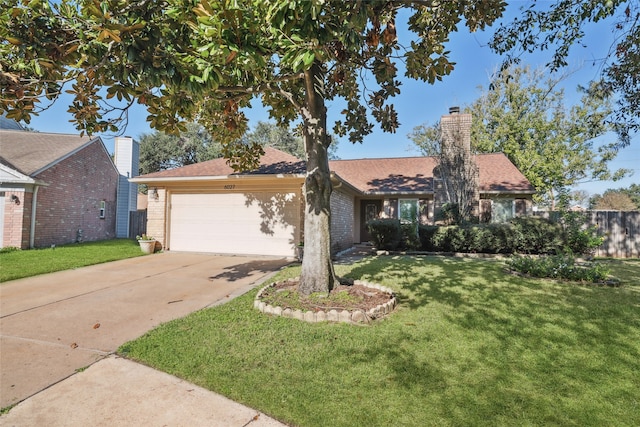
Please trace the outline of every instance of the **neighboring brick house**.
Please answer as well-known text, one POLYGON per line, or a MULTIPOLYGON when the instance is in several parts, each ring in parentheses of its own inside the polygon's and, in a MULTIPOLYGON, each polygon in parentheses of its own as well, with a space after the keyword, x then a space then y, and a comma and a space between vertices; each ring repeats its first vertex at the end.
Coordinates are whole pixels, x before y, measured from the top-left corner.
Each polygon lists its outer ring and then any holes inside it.
MULTIPOLYGON (((118 196, 123 197, 123 191, 118 191, 118 183, 127 188, 132 186, 127 181, 133 173, 123 176, 118 171, 100 138, 81 137, 76 135, 30 132, 13 128, 7 130, 6 121, 0 131, 0 225, 0 243, 1 247, 37 248, 83 241, 92 241, 115 238, 119 234, 126 236, 126 225, 122 232, 117 232, 116 215, 118 196)), ((124 204, 130 209, 127 195, 124 204)))
MULTIPOLYGON (((245 173, 234 173, 223 158, 136 177, 131 182, 149 185, 147 233, 158 239, 167 250, 294 256, 296 245, 303 240, 305 162, 268 146, 257 170, 245 173)), ((334 253, 370 239, 366 225, 369 220, 382 217, 397 218, 433 225, 439 203, 434 182, 434 168, 438 165, 435 157, 399 158, 343 160, 331 161, 333 190, 331 198, 331 246, 334 253)), ((471 156, 478 166, 477 206, 483 219, 490 221, 502 221, 514 216, 528 214, 532 211, 531 198, 535 191, 531 185, 504 154, 499 153, 471 156)))

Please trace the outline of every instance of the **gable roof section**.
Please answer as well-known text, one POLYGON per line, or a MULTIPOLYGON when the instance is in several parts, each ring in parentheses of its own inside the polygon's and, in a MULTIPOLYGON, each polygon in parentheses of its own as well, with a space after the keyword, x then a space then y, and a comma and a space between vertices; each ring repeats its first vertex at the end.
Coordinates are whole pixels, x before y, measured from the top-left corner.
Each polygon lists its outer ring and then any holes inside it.
POLYGON ((303 174, 306 170, 305 162, 289 154, 270 147, 265 147, 265 153, 261 158, 259 168, 255 170, 246 172, 235 172, 227 163, 226 159, 220 158, 163 171, 147 174, 134 178, 137 182, 142 182, 147 179, 184 178, 193 177, 207 177, 253 175, 292 174, 303 174))
POLYGON ((499 193, 510 192, 530 194, 535 193, 535 188, 506 156, 502 153, 493 153, 476 155, 479 172, 479 177, 480 191, 486 193, 499 193))
POLYGON ((76 135, 19 131, 0 130, 0 161, 25 175, 34 176, 63 160, 90 144, 101 139, 97 138, 81 137, 76 135))
MULTIPOLYGON (((436 157, 406 157, 404 158, 382 158, 330 161, 330 168, 336 176, 362 194, 376 195, 381 194, 424 194, 433 192, 433 170, 437 164, 436 157)), ((225 159, 221 158, 173 169, 135 177, 132 181, 140 183, 203 178, 207 179, 216 177, 270 175, 297 175, 306 173, 306 163, 291 155, 267 146, 258 169, 250 172, 236 173, 228 165, 225 159)), ((476 155, 479 171, 480 191, 486 193, 517 193, 534 194, 534 188, 503 153, 476 155)))
POLYGON ((408 157, 406 158, 392 158, 345 160, 330 161, 330 167, 340 178, 349 183, 360 191, 366 194, 397 193, 409 193, 413 192, 426 193, 433 191, 433 168, 437 165, 434 157, 408 157))

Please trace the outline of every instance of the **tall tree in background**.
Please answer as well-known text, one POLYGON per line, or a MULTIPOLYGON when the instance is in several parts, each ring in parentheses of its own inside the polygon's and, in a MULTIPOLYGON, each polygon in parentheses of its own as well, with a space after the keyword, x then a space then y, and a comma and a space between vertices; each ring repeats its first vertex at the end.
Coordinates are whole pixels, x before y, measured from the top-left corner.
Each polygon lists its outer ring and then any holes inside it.
MULTIPOLYGON (((567 192, 569 187, 585 180, 617 180, 626 175, 628 170, 609 171, 607 165, 616 155, 617 140, 595 146, 593 141, 612 129, 603 119, 611 114, 611 105, 607 97, 593 95, 593 91, 584 90, 580 104, 568 108, 565 104, 564 92, 556 87, 560 80, 548 78, 544 72, 514 67, 507 73, 498 74, 488 90, 484 90, 481 96, 463 111, 473 115, 472 136, 472 151, 479 153, 503 152, 518 168, 538 191, 537 202, 550 204, 551 209, 555 208, 557 194, 567 192)), ((417 128, 410 136, 423 153, 431 153, 436 143, 430 136, 433 132, 420 134, 417 128)))
POLYGON ((289 128, 283 128, 272 123, 259 121, 254 129, 245 136, 248 142, 252 144, 257 144, 263 147, 270 146, 293 155, 301 159, 305 159, 305 150, 303 138, 294 134, 289 128))
POLYGON ((1 85, 0 106, 13 118, 28 121, 40 99, 56 100, 65 81, 73 81, 70 91, 74 98, 69 110, 78 128, 90 133, 116 129, 129 106, 136 102, 147 106, 151 127, 167 131, 184 130, 184 121, 196 121, 204 125, 223 146, 223 154, 236 169, 255 167, 263 151, 258 143, 244 144, 240 139, 246 130, 246 118, 242 111, 257 96, 280 126, 300 119, 307 162, 307 176, 305 182, 305 251, 299 289, 304 293, 329 291, 337 282, 330 255, 330 196, 332 192, 328 162, 329 138, 326 101, 341 99, 345 105, 342 118, 333 127, 335 133, 357 143, 373 130, 372 117, 384 131, 394 132, 399 124, 391 99, 400 92, 396 62, 403 61, 407 77, 434 83, 454 69, 444 45, 463 22, 473 32, 500 18, 505 6, 504 0, 473 0, 458 2, 303 0, 144 0, 140 2, 64 0, 54 4, 44 1, 0 0, 0 75, 1 85), (395 21, 401 9, 407 9, 409 40, 398 41, 395 21), (116 100, 124 103, 118 111, 110 102, 116 100))
POLYGON ((521 7, 522 13, 510 23, 502 24, 495 33, 490 45, 496 52, 507 55, 503 65, 503 70, 506 74, 511 65, 519 63, 526 54, 537 50, 553 52, 548 64, 552 72, 568 65, 567 58, 573 45, 581 45, 586 33, 585 27, 589 24, 598 24, 598 31, 614 33, 614 41, 607 54, 602 58, 595 58, 594 62, 600 62, 601 76, 587 87, 607 96, 617 95, 617 106, 606 119, 619 134, 621 147, 629 144, 631 138, 640 128, 640 0, 559 0, 549 3, 532 0, 521 7))
POLYGON ((613 210, 626 211, 637 210, 638 208, 628 195, 623 192, 615 190, 607 190, 601 195, 597 194, 590 200, 590 208, 597 210, 613 210))
MULTIPOLYGON (((140 136, 140 173, 145 174, 174 168, 222 157, 222 144, 215 142, 203 126, 193 123, 186 124, 186 130, 176 135, 158 131, 140 136)), ((243 137, 247 144, 256 143, 263 147, 270 146, 303 159, 305 154, 303 141, 301 137, 295 135, 291 130, 278 126, 274 123, 260 121, 253 130, 246 133, 243 137)), ((338 146, 335 143, 332 147, 338 146)))
POLYGON ((156 132, 149 134, 143 134, 139 137, 140 147, 140 173, 145 174, 170 169, 217 158, 222 157, 222 146, 213 140, 208 132, 202 126, 192 123, 186 124, 186 130, 178 135, 168 134, 161 132, 156 132))
POLYGON ((631 184, 628 188, 610 189, 606 190, 602 195, 596 194, 591 197, 589 205, 590 209, 612 210, 640 210, 640 184, 631 184))

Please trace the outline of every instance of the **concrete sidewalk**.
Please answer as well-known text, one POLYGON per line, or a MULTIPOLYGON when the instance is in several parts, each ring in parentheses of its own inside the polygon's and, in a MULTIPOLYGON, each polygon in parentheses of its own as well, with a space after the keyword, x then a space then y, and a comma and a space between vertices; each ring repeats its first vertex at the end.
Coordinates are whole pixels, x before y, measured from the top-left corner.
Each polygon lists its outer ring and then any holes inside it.
POLYGON ((248 427, 277 427, 283 424, 256 411, 217 394, 154 369, 112 355, 94 364, 84 371, 75 375, 24 401, 0 418, 0 426, 159 426, 209 427, 213 426, 248 427))
POLYGON ((202 308, 222 303, 253 288, 289 262, 285 259, 258 257, 251 258, 203 254, 163 253, 8 282, 0 285, 0 408, 19 403, 0 419, 0 425, 206 425, 235 426, 280 424, 236 403, 163 373, 110 355, 122 344, 167 321, 184 316, 202 308), (188 400, 178 396, 192 396, 188 400))

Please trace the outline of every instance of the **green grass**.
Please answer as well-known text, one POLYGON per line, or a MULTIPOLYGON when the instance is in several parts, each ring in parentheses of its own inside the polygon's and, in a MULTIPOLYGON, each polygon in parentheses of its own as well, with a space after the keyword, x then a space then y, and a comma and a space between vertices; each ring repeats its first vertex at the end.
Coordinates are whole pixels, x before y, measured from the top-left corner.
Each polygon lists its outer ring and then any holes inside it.
POLYGON ((136 240, 126 239, 116 239, 103 241, 64 245, 53 248, 12 251, 0 253, 0 282, 6 281, 75 268, 143 255, 136 240))
MULTIPOLYGON (((369 326, 338 324, 310 324, 286 318, 263 315, 251 307, 256 290, 227 303, 163 325, 119 349, 123 355, 178 376, 264 412, 288 424, 303 426, 519 426, 548 425, 593 426, 640 426, 640 261, 613 261, 623 287, 581 286, 543 279, 528 279, 506 274, 502 261, 400 256, 365 260, 352 266, 336 266, 338 274, 380 283, 397 291, 399 306, 392 315, 369 326)), ((297 276, 300 268, 288 268, 274 280, 297 276)))

